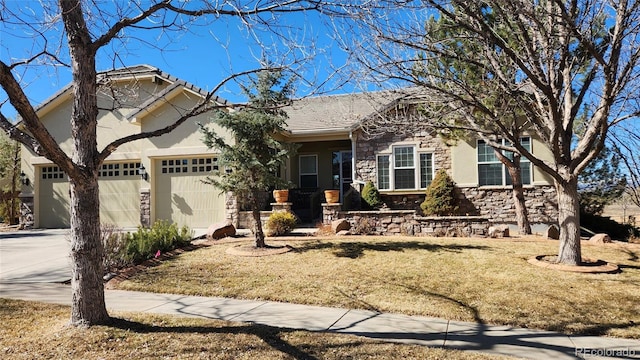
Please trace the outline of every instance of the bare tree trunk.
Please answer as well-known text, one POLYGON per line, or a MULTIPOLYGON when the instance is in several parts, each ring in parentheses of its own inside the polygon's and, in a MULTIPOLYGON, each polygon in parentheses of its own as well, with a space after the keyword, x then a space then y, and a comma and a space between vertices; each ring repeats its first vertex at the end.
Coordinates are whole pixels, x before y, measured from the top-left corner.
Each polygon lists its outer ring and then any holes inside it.
POLYGON ((253 221, 254 219, 253 233, 255 237, 255 247, 262 248, 266 247, 265 240, 265 236, 263 231, 259 208, 254 204, 252 211, 253 221))
POLYGON ((524 235, 528 235, 532 233, 531 226, 528 216, 528 211, 525 202, 524 192, 521 173, 520 159, 520 155, 514 153, 514 157, 512 162, 513 166, 507 166, 507 169, 512 180, 512 194, 514 203, 516 219, 520 233, 524 235))
POLYGON ((100 239, 99 194, 97 175, 87 179, 81 183, 70 179, 71 201, 71 235, 72 307, 71 324, 78 326, 85 326, 108 323, 110 318, 106 310, 103 281, 104 272, 102 263, 103 251, 103 245, 100 239))
POLYGON ((13 162, 11 172, 11 193, 10 208, 8 213, 9 217, 9 225, 13 225, 17 224, 16 219, 18 214, 16 212, 16 204, 17 200, 16 195, 18 185, 20 165, 20 144, 16 141, 14 144, 13 162))
POLYGON ((581 255, 580 230, 579 195, 577 189, 577 179, 573 179, 568 182, 560 182, 556 181, 556 187, 558 202, 558 213, 560 229, 558 262, 569 265, 578 265, 582 262, 581 255))
POLYGON ((512 181, 512 195, 514 204, 516 219, 520 234, 528 235, 532 233, 530 222, 528 218, 528 211, 526 206, 522 181, 520 161, 521 157, 518 153, 513 153, 513 160, 510 160, 499 151, 495 150, 496 155, 500 161, 504 164, 508 171, 512 181))

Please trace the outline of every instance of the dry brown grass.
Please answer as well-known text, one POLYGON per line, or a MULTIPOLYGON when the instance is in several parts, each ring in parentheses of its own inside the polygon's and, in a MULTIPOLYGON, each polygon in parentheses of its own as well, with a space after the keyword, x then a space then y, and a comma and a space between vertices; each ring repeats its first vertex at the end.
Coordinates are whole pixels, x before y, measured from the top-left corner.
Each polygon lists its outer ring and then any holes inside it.
POLYGON ((307 332, 238 323, 156 315, 119 313, 112 326, 95 326, 88 329, 67 327, 69 308, 64 306, 0 299, 0 358, 5 359, 196 359, 385 359, 393 358, 428 359, 490 360, 496 357, 476 353, 427 348, 423 346, 386 343, 369 340, 357 336, 307 332))
POLYGON ((268 300, 441 317, 455 320, 474 321, 575 333, 640 338, 640 245, 612 246, 583 246, 583 256, 618 263, 623 271, 618 274, 581 274, 544 269, 530 265, 525 260, 535 255, 557 253, 557 242, 530 238, 498 240, 494 239, 392 237, 338 237, 307 240, 291 238, 285 242, 296 248, 296 252, 264 258, 243 258, 225 254, 225 250, 233 244, 218 243, 162 263, 120 284, 118 288, 145 291, 268 300))

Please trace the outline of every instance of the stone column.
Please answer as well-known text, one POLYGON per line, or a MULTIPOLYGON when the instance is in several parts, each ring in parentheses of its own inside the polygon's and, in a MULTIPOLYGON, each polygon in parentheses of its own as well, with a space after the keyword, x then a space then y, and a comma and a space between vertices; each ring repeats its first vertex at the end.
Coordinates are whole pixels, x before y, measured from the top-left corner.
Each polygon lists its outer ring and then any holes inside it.
POLYGON ((338 219, 342 204, 340 203, 322 203, 323 215, 323 224, 326 225, 330 225, 333 221, 338 219))
POLYGON ((142 227, 148 228, 152 225, 150 223, 151 215, 151 203, 150 188, 141 188, 140 191, 140 223, 142 227))
POLYGON ((231 223, 234 227, 239 228, 239 207, 238 203, 237 198, 232 192, 227 192, 225 195, 225 220, 231 223))
POLYGON ((20 208, 19 227, 22 229, 29 229, 33 228, 34 224, 34 216, 33 212, 34 204, 34 197, 32 193, 25 194, 20 192, 19 197, 21 203, 20 208))
POLYGON ((284 203, 273 203, 269 204, 272 206, 272 211, 273 213, 280 212, 291 212, 292 207, 292 203, 290 202, 286 202, 284 203))

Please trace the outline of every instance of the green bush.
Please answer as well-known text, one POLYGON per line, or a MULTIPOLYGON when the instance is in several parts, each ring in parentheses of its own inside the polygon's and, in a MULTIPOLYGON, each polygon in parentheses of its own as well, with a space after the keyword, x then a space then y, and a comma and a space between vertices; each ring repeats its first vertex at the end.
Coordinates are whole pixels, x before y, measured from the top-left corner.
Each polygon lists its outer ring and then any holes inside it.
POLYGON ((453 215, 458 208, 455 204, 456 200, 455 191, 455 185, 453 181, 446 172, 445 170, 441 169, 436 174, 430 185, 426 188, 426 196, 424 201, 420 206, 425 215, 453 215))
POLYGON ((363 188, 362 193, 362 199, 364 202, 364 206, 372 209, 376 209, 380 207, 383 203, 381 196, 378 190, 372 181, 368 181, 363 188))
POLYGON ((139 227, 137 232, 128 234, 126 257, 132 262, 137 263, 154 257, 157 252, 166 252, 189 244, 192 237, 188 227, 185 226, 179 229, 177 225, 166 221, 161 220, 155 222, 151 228, 145 228, 139 227))
POLYGON ((157 252, 167 252, 184 246, 189 244, 192 238, 191 231, 185 226, 180 228, 175 224, 160 220, 154 223, 151 228, 145 228, 139 227, 137 231, 132 233, 124 233, 119 229, 112 225, 102 225, 101 237, 104 245, 104 254, 103 263, 106 271, 137 264, 143 261, 154 257, 157 252))
POLYGON ((277 212, 273 212, 269 217, 266 223, 267 236, 280 236, 288 233, 294 228, 297 221, 295 215, 289 212, 283 211, 279 211, 277 212))

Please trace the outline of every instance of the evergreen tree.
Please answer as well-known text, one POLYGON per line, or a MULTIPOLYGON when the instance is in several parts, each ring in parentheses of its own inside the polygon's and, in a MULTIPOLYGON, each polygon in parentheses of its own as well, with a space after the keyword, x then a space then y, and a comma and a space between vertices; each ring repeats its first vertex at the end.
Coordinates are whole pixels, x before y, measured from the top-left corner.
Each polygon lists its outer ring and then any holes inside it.
POLYGON ((455 191, 455 185, 453 181, 449 176, 444 169, 440 169, 436 173, 432 181, 426 189, 426 196, 424 202, 420 205, 425 215, 453 215, 458 208, 455 204, 456 200, 455 191))
POLYGON ((605 206, 615 200, 621 197, 625 190, 626 184, 626 180, 625 176, 621 174, 619 167, 620 161, 620 156, 616 153, 605 147, 595 159, 580 173, 579 180, 580 209, 582 214, 597 215, 602 214, 605 206))
POLYGON ((224 192, 232 192, 238 201, 251 209, 253 221, 252 231, 255 238, 255 247, 266 247, 260 215, 265 199, 265 192, 275 187, 287 187, 286 182, 279 177, 278 173, 285 160, 293 155, 295 151, 294 146, 275 139, 273 135, 284 131, 287 115, 281 108, 290 103, 289 97, 292 92, 292 80, 285 81, 281 70, 263 70, 257 74, 257 78, 251 78, 248 85, 241 85, 243 93, 248 97, 248 103, 233 111, 218 111, 213 122, 233 135, 234 144, 228 143, 222 135, 202 125, 200 126, 204 136, 204 144, 219 151, 220 168, 225 169, 224 173, 208 177, 208 182, 224 192))

